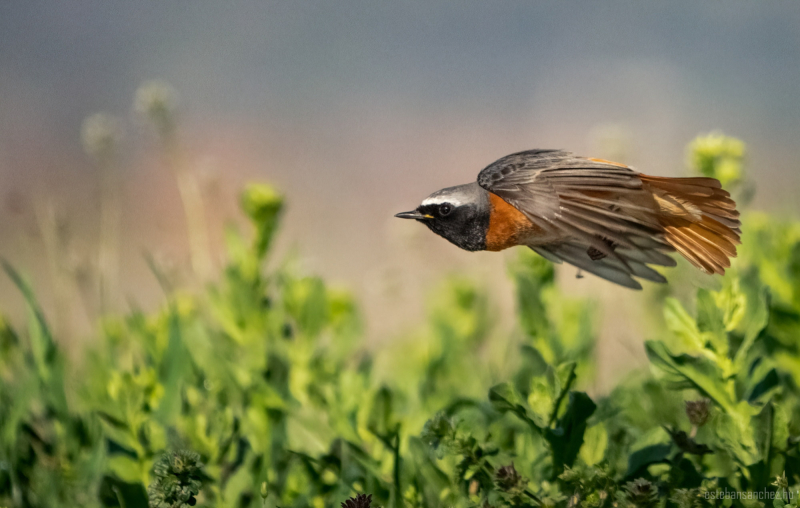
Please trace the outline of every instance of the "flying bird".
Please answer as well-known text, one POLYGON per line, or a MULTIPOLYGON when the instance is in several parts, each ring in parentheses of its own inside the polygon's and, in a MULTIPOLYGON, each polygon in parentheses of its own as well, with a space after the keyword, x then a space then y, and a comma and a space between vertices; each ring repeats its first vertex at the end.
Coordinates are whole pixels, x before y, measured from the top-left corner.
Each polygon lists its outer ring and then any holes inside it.
POLYGON ((704 177, 676 178, 651 176, 639 173, 625 165, 605 160, 580 157, 566 151, 538 149, 504 156, 481 171, 476 182, 442 189, 425 198, 415 210, 396 214, 400 218, 417 220, 458 247, 470 251, 498 251, 518 245, 526 246, 554 263, 564 262, 617 284, 634 289, 643 287, 634 277, 660 283, 666 282, 665 277, 650 266, 676 266, 676 261, 667 254, 676 251, 706 274, 724 274, 740 243, 740 221, 735 202, 716 179, 704 177))

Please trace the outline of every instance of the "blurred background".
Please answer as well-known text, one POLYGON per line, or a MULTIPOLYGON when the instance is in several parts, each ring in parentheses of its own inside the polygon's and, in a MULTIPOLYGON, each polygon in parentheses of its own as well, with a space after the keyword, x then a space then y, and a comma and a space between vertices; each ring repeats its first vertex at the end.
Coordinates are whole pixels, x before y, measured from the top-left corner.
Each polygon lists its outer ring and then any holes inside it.
MULTIPOLYGON (((292 256, 307 270, 354 291, 360 299, 371 342, 389 340, 425 315, 426 292, 448 274, 458 272, 478 280, 490 292, 500 321, 512 314, 514 302, 504 263, 510 254, 469 253, 458 250, 419 225, 391 218, 441 187, 473 181, 480 169, 505 154, 531 148, 559 148, 627 163, 648 174, 679 175, 686 171, 685 145, 697 134, 719 129, 748 143, 748 169, 758 188, 752 207, 797 216, 796 191, 800 186, 800 99, 800 5, 796 1, 658 2, 613 1, 599 2, 218 2, 210 0, 162 3, 88 1, 54 2, 16 0, 0 2, 0 254, 28 274, 49 310, 59 299, 59 277, 85 289, 56 323, 72 341, 87 337, 101 311, 153 307, 164 298, 146 260, 155 260, 184 287, 201 284, 190 269, 190 243, 180 188, 152 127, 134 108, 136 90, 154 78, 172 86, 168 99, 176 109, 175 147, 200 199, 210 265, 220 266, 224 224, 240 222, 237 197, 244 181, 269 180, 286 193, 288 205, 274 263, 292 256), (103 229, 103 202, 111 195, 118 226, 110 226, 119 241, 116 279, 104 299, 90 289, 103 229), (90 116, 99 111, 110 115, 114 142, 113 157, 92 149, 90 116), (112 165, 114 178, 103 177, 112 165)), ((596 296, 601 310, 600 384, 622 364, 641 362, 642 323, 630 323, 628 309, 641 304, 640 295, 588 277, 575 281, 573 268, 559 269, 559 280, 570 293, 596 296)), ((0 307, 21 314, 22 303, 6 279, 0 280, 0 307)), ((711 284, 700 278, 682 284, 711 284)))

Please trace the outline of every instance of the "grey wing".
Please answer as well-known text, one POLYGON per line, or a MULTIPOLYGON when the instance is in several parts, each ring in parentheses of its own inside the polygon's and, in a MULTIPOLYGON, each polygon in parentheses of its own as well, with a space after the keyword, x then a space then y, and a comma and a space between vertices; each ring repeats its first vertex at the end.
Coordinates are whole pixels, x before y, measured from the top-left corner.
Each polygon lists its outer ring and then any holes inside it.
POLYGON ((664 253, 674 250, 665 240, 650 193, 644 188, 637 173, 626 167, 602 161, 578 157, 568 152, 553 150, 534 150, 510 155, 499 160, 484 169, 478 176, 479 185, 500 197, 519 210, 544 231, 543 237, 559 240, 530 246, 537 252, 551 261, 564 261, 603 278, 624 286, 638 289, 642 286, 631 277, 639 277, 656 282, 665 282, 665 277, 646 265, 675 266, 675 261, 664 253))

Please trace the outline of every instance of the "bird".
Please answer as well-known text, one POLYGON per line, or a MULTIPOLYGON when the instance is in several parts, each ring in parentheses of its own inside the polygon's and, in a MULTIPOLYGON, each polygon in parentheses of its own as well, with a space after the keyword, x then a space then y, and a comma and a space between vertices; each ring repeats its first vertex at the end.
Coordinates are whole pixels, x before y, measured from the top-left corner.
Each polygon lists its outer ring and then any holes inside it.
POLYGON ((581 157, 564 150, 536 149, 511 154, 501 158, 480 171, 476 182, 442 189, 426 197, 415 210, 395 214, 399 218, 416 220, 461 249, 469 251, 499 251, 516 246, 526 246, 551 262, 567 264, 627 288, 643 289, 638 279, 661 283, 668 280, 651 266, 672 267, 678 263, 670 254, 676 252, 707 274, 724 274, 741 243, 741 224, 735 202, 717 179, 706 177, 662 177, 643 174, 624 164, 596 158, 581 157))

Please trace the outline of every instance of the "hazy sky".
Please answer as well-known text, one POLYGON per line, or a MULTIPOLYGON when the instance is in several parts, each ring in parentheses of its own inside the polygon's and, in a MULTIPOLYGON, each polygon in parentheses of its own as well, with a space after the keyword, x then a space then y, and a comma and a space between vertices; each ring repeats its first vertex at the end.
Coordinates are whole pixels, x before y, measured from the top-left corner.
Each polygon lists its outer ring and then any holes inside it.
MULTIPOLYGON (((96 183, 78 140, 82 119, 96 111, 108 111, 127 120, 124 172, 127 272, 145 271, 139 254, 144 246, 181 243, 185 235, 173 181, 161 171, 131 110, 133 92, 143 80, 158 78, 170 82, 181 94, 182 135, 193 156, 233 190, 245 179, 260 178, 279 183, 291 200, 282 241, 298 248, 310 267, 373 298, 375 281, 388 271, 404 281, 426 268, 433 280, 449 267, 503 271, 500 259, 463 253, 435 238, 422 240, 411 264, 392 238, 415 233, 391 222, 392 213, 413 207, 432 190, 472 180, 482 167, 508 152, 531 148, 562 148, 601 157, 598 133, 613 126, 628 141, 628 161, 644 172, 669 175, 684 172, 685 144, 698 133, 718 128, 748 142, 751 173, 758 183, 757 207, 794 210, 800 183, 800 4, 797 0, 743 1, 514 1, 412 2, 175 0, 171 2, 3 0, 0 7, 0 198, 50 192, 90 232, 96 220, 96 183)), ((230 204, 210 211, 223 219, 234 207, 232 195, 222 199, 230 204)), ((0 220, 0 233, 12 230, 8 214, 0 220)), ((412 291, 392 305, 407 305, 412 291)))
MULTIPOLYGON (((0 91, 3 134, 45 117, 48 136, 75 138, 76 127, 88 112, 103 109, 124 112, 129 108, 131 93, 142 80, 155 77, 168 80, 179 90, 194 120, 229 116, 251 122, 315 131, 346 127, 401 112, 427 122, 445 115, 472 122, 482 119, 525 125, 534 133, 547 130, 548 122, 590 125, 597 121, 648 122, 634 127, 659 137, 658 115, 669 125, 677 119, 689 136, 699 129, 722 128, 755 140, 791 140, 800 123, 800 5, 796 1, 656 2, 623 1, 479 2, 224 2, 204 0, 164 2, 143 2, 6 0, 0 4, 0 91)), ((530 145, 541 143, 535 135, 528 135, 530 145)))

